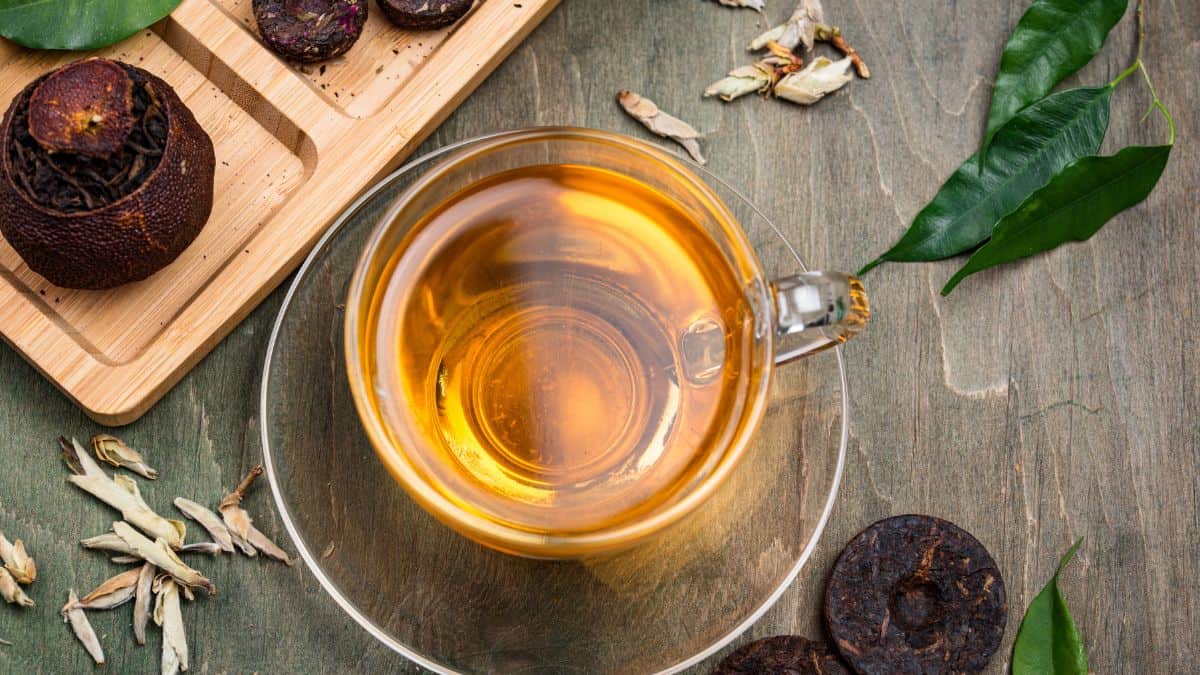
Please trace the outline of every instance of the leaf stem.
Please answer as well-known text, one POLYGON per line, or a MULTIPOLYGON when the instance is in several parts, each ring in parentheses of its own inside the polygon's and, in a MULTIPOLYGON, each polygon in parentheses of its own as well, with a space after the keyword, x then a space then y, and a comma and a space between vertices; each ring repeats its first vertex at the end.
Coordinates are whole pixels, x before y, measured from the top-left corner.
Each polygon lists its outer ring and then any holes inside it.
POLYGON ((1136 11, 1137 27, 1137 37, 1136 60, 1140 62, 1143 56, 1143 49, 1146 37, 1145 10, 1145 0, 1139 0, 1136 11))
POLYGON ((1164 115, 1169 127, 1169 138, 1168 145, 1173 145, 1175 140, 1176 134, 1175 124, 1172 117, 1164 104, 1158 97, 1145 65, 1139 60, 1135 65, 1138 67, 1142 74, 1152 97, 1152 106, 1143 117, 1143 122, 1151 111, 1156 108, 1164 115))
POLYGON ((1108 84, 1108 88, 1114 88, 1125 78, 1141 67, 1141 60, 1137 60, 1108 84))

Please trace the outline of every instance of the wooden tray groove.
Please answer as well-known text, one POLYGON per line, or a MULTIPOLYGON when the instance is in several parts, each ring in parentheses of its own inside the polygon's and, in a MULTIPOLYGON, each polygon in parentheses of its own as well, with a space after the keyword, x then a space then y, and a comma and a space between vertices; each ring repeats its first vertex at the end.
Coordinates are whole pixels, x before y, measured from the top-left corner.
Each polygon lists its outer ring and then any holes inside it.
MULTIPOLYGON (((406 157, 556 4, 558 0, 482 1, 454 29, 431 33, 404 33, 387 24, 373 3, 363 38, 347 55, 325 66, 299 68, 279 59, 260 43, 249 20, 249 0, 185 0, 172 15, 151 29, 98 53, 139 65, 170 82, 213 139, 218 161, 213 215, 200 236, 175 263, 148 280, 103 293, 56 288, 28 269, 8 245, 0 239, 0 334, 96 420, 111 425, 126 424, 141 415, 293 269, 332 220, 360 192, 406 157)), ((0 39, 0 103, 6 104, 26 83, 43 72, 83 55, 25 50, 0 39)))

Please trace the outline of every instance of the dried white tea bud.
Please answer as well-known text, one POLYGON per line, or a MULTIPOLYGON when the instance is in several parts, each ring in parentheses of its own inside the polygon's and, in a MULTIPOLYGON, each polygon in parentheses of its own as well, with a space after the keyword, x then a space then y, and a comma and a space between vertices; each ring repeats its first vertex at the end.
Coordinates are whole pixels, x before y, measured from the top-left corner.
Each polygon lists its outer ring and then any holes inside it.
POLYGON ((755 38, 749 46, 750 50, 757 50, 765 48, 769 42, 774 41, 789 49, 794 49, 802 43, 807 51, 811 51, 815 42, 817 25, 824 23, 824 13, 820 0, 801 0, 794 12, 785 23, 774 27, 755 38))
POLYGON ((177 550, 180 553, 202 553, 212 555, 218 555, 224 551, 220 545, 214 542, 198 542, 187 544, 177 550))
POLYGON ((810 105, 818 101, 826 95, 842 87, 854 77, 849 72, 853 61, 848 57, 835 62, 820 56, 802 70, 788 75, 776 84, 773 91, 777 97, 793 102, 805 105, 810 105))
POLYGON ((703 93, 705 97, 717 96, 727 102, 752 93, 767 91, 772 87, 776 79, 775 69, 762 62, 737 68, 729 72, 728 76, 708 86, 703 93))
POLYGON ((176 498, 173 504, 186 516, 198 522, 209 534, 213 541, 217 543, 223 551, 234 552, 233 540, 228 529, 217 515, 210 510, 195 502, 184 498, 176 498))
POLYGON ((172 549, 161 538, 153 542, 124 522, 118 521, 113 523, 113 530, 125 543, 131 553, 155 565, 181 583, 187 586, 206 589, 211 595, 216 593, 215 585, 199 572, 191 568, 181 561, 172 549))
POLYGON ((75 635, 83 645, 96 664, 101 665, 105 663, 105 657, 100 643, 83 610, 77 606, 79 601, 74 591, 70 590, 68 601, 62 613, 65 622, 69 623, 75 635))
POLYGON ((105 610, 118 607, 133 599, 140 569, 132 569, 108 579, 81 599, 69 603, 61 609, 63 613, 75 608, 94 610, 105 610))
POLYGON ((163 636, 161 669, 162 675, 173 675, 188 668, 188 651, 185 628, 183 622, 178 588, 171 576, 161 576, 155 582, 156 601, 154 611, 154 622, 161 627, 163 636))
POLYGON ((33 559, 26 551, 22 539, 17 539, 12 543, 0 532, 0 559, 3 563, 4 568, 9 572, 17 583, 24 585, 32 584, 36 579, 37 575, 36 565, 33 559))
POLYGON ((800 70, 803 66, 803 61, 789 49, 771 40, 767 45, 770 54, 754 64, 738 68, 730 72, 727 77, 709 86, 704 93, 705 97, 716 96, 727 102, 750 93, 757 92, 767 94, 778 80, 784 75, 800 70))
POLYGON ((135 587, 135 596, 133 613, 134 617, 133 623, 135 638, 139 645, 145 644, 145 629, 150 611, 150 602, 153 595, 152 587, 156 574, 157 569, 152 563, 145 563, 138 571, 138 578, 135 587))
POLYGON ((739 8, 747 8, 762 12, 764 8, 764 0, 716 0, 723 6, 739 8))
POLYGON ((154 537, 161 538, 174 549, 183 545, 186 527, 181 521, 164 518, 153 511, 142 498, 135 482, 127 476, 119 475, 109 478, 77 441, 60 438, 64 459, 73 472, 68 481, 121 512, 123 519, 154 537))
POLYGON ((30 607, 34 606, 35 602, 25 594, 11 574, 4 568, 0 568, 0 595, 8 604, 15 604, 21 607, 30 607))
POLYGON ((255 549, 290 566, 293 562, 282 549, 275 544, 253 525, 251 517, 240 505, 245 493, 263 471, 262 466, 256 466, 243 479, 234 491, 224 497, 218 506, 224 521, 235 543, 246 555, 253 556, 255 549))
POLYGON ((850 58, 859 76, 864 79, 870 79, 870 70, 856 49, 849 44, 838 27, 832 26, 818 25, 816 35, 817 39, 828 42, 846 56, 850 58))
POLYGON ((690 125, 660 110, 654 102, 628 90, 623 90, 618 93, 618 102, 626 112, 653 133, 674 140, 682 146, 696 162, 703 165, 706 161, 701 153, 698 140, 702 135, 690 125))
POLYGON ((129 558, 142 559, 135 555, 131 547, 122 538, 111 532, 81 540, 80 544, 86 549, 113 551, 123 554, 113 558, 113 562, 117 562, 121 564, 127 563, 129 558))
POLYGON ((147 464, 141 454, 129 447, 120 439, 110 435, 101 434, 94 436, 91 440, 94 451, 98 459, 119 468, 125 468, 152 481, 158 477, 158 472, 147 464))

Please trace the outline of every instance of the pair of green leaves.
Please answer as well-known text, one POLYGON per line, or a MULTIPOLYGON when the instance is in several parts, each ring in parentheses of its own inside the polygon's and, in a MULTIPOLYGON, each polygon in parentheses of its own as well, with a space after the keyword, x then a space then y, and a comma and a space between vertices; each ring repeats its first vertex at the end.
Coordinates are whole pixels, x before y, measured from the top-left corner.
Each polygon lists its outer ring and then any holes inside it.
POLYGON ((941 291, 946 295, 965 277, 982 270, 1051 249, 1063 243, 1087 239, 1117 213, 1145 199, 1159 180, 1171 147, 1129 148, 1111 157, 1096 157, 1108 127, 1112 90, 1134 67, 1105 87, 1073 89, 1045 96, 1057 83, 1087 63, 1103 45, 1105 36, 1126 11, 1126 0, 1037 0, 1020 20, 1005 49, 989 115, 988 130, 982 149, 960 166, 892 248, 863 268, 861 274, 884 262, 917 262, 939 260, 977 249, 972 257, 941 291))
POLYGON ((1062 558, 1053 577, 1030 604, 1020 626, 1014 647, 1011 667, 1013 675, 1087 675, 1088 669, 1086 654, 1074 621, 1058 586, 1058 580, 1064 569, 1075 555, 1083 539, 1074 544, 1062 558))
POLYGON ((166 16, 180 4, 181 0, 0 0, 0 35, 26 47, 41 49, 87 50, 108 46, 126 38, 166 16))

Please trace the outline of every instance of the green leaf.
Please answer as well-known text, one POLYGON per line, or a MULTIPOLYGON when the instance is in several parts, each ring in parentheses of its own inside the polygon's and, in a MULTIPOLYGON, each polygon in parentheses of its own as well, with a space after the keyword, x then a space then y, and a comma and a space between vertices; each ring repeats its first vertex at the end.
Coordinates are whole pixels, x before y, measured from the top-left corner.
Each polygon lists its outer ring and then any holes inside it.
POLYGON ((1045 96, 1056 84, 1088 63, 1102 47, 1109 31, 1126 12, 1127 0, 1036 0, 1024 14, 1013 31, 1003 53, 993 92, 985 138, 979 153, 986 158, 1000 129, 1022 109, 1045 96))
POLYGON ((979 249, 943 288, 942 294, 947 295, 966 277, 982 270, 1052 249, 1063 243, 1088 239, 1116 214, 1144 200, 1154 188, 1166 166, 1172 145, 1157 146, 1130 146, 1111 156, 1082 158, 1066 168, 1043 188, 1030 196, 1018 209, 998 223, 989 242, 979 249))
POLYGON ((180 4, 181 0, 0 0, 0 35, 26 47, 41 49, 89 50, 111 45, 130 36, 166 16, 180 4))
POLYGON ((969 159, 944 183, 935 197, 916 217, 901 239, 883 255, 863 268, 860 274, 883 262, 918 262, 943 259, 971 250, 988 238, 994 225, 1023 202, 1028 195, 1045 184, 1066 165, 1079 158, 1098 152, 1108 125, 1112 86, 1095 88, 1078 88, 1057 93, 1023 110, 1000 131, 982 173, 978 168, 978 154, 969 159))
POLYGON ((1072 617, 1058 586, 1058 579, 1066 565, 1071 561, 1082 542, 1081 538, 1068 551, 1061 560, 1054 576, 1030 604, 1020 625, 1014 647, 1011 670, 1013 675, 1087 675, 1088 671, 1086 653, 1072 617))

